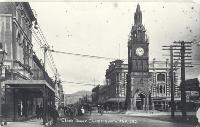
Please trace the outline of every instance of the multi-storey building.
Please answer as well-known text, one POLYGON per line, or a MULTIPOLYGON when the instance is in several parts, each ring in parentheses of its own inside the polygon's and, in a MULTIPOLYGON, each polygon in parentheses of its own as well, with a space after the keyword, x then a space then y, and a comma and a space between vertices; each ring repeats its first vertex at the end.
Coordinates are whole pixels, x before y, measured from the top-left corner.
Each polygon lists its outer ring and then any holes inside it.
MULTIPOLYGON (((163 61, 158 61, 153 58, 153 61, 149 61, 149 40, 146 34, 146 30, 142 22, 142 12, 138 3, 134 17, 134 24, 132 27, 130 37, 128 43, 128 64, 124 64, 122 60, 117 60, 110 63, 109 67, 106 71, 106 85, 100 85, 96 87, 92 90, 94 103, 103 104, 107 107, 112 110, 121 109, 127 104, 127 109, 148 109, 165 110, 170 109, 171 104, 171 86, 170 65, 169 60, 163 61), (125 96, 127 101, 125 104, 125 96)), ((189 82, 196 81, 199 74, 200 74, 199 67, 200 56, 199 53, 199 44, 192 44, 192 58, 193 68, 186 68, 186 79, 195 78, 187 81, 189 82)), ((180 86, 180 69, 176 68, 173 73, 174 85, 174 97, 176 109, 181 109, 180 86)), ((187 104, 189 108, 194 106, 194 104, 188 104, 195 101, 189 98, 196 98, 200 96, 200 95, 195 95, 191 96, 191 90, 199 92, 199 89, 195 89, 191 87, 191 88, 186 89, 187 100, 187 104)), ((196 83, 192 85, 197 85, 196 83)))
POLYGON ((128 65, 123 63, 123 61, 121 60, 117 60, 110 62, 109 68, 106 71, 106 76, 105 74, 106 80, 106 84, 104 85, 99 85, 92 89, 92 99, 94 103, 99 104, 104 104, 105 108, 109 110, 113 110, 122 109, 124 106, 125 99, 126 93, 126 86, 127 82, 126 81, 126 77, 128 69, 128 65))
MULTIPOLYGON (((122 60, 117 60, 110 63, 109 67, 106 71, 106 84, 104 85, 99 85, 94 88, 93 87, 92 93, 93 103, 98 104, 103 104, 109 110, 116 110, 120 109, 120 110, 125 108, 125 100, 126 94, 127 78, 128 64, 124 64, 122 60)), ((164 61, 158 61, 154 59, 152 60, 154 61, 150 61, 149 68, 150 77, 149 78, 148 83, 150 87, 151 98, 153 109, 158 110, 164 110, 169 109, 171 98, 171 88, 169 72, 169 62, 168 60, 164 61)), ((174 75, 175 95, 175 101, 177 106, 180 101, 180 97, 176 73, 176 71, 174 71, 174 75)), ((142 109, 140 106, 142 98, 139 95, 136 99, 137 103, 138 101, 137 108, 138 109, 142 109)))
POLYGON ((59 79, 57 78, 55 82, 56 83, 55 86, 55 104, 56 108, 63 107, 64 105, 64 97, 63 88, 61 83, 61 79, 59 79))
MULTIPOLYGON (((168 109, 170 105, 171 97, 171 85, 170 72, 170 68, 168 59, 165 61, 156 61, 154 58, 152 62, 151 61, 149 67, 149 71, 151 74, 150 81, 149 79, 151 97, 153 108, 154 109, 161 110, 168 109)), ((176 70, 174 70, 174 85, 175 101, 176 103, 180 102, 179 89, 178 87, 177 76, 176 70)))
POLYGON ((7 117, 8 120, 18 120, 27 119, 35 116, 35 110, 37 105, 43 107, 44 111, 44 123, 49 119, 49 107, 54 105, 55 101, 55 83, 49 76, 41 62, 33 52, 32 35, 33 24, 34 24, 36 19, 28 2, 0 2, 0 42, 3 48, 7 53, 5 60, 1 77, 5 81, 1 82, 3 97, 2 108, 2 113, 3 117, 7 117))
POLYGON ((92 96, 91 94, 92 98, 92 102, 95 104, 98 104, 99 102, 99 98, 100 94, 99 96, 100 85, 95 86, 92 90, 92 96))

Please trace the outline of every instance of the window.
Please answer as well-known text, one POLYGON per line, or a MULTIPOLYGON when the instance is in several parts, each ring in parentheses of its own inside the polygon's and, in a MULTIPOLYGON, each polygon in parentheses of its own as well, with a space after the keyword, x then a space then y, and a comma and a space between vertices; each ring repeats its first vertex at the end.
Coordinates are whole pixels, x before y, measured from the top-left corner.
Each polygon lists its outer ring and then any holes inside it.
POLYGON ((16 41, 17 42, 20 44, 21 35, 19 31, 17 34, 16 41))
POLYGON ((119 80, 120 82, 122 78, 122 74, 120 73, 119 73, 119 80))
POLYGON ((17 9, 16 14, 16 18, 20 25, 21 21, 21 18, 20 13, 17 9))
POLYGON ((132 55, 132 51, 133 50, 129 49, 129 57, 133 56, 132 55))
POLYGON ((165 93, 165 86, 163 86, 163 93, 165 93))
POLYGON ((3 46, 1 41, 0 44, 0 49, 3 49, 3 46))
POLYGON ((163 92, 162 89, 162 84, 160 87, 160 91, 158 92, 162 93, 163 92))
POLYGON ((10 24, 11 26, 10 21, 10 17, 6 17, 6 30, 11 30, 11 27, 10 24))
POLYGON ((165 82, 165 74, 161 73, 157 75, 157 81, 160 82, 165 82))

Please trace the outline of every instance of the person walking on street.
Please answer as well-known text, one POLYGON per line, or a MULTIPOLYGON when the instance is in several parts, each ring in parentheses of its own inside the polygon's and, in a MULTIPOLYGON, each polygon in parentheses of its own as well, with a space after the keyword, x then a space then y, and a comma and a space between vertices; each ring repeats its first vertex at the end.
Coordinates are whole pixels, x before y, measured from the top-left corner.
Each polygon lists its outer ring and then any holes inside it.
POLYGON ((39 119, 39 114, 40 116, 39 112, 40 114, 39 109, 39 105, 37 105, 36 108, 36 118, 39 119))
POLYGON ((85 112, 85 111, 83 107, 81 107, 81 112, 83 116, 85 112))
POLYGON ((91 116, 92 110, 92 106, 89 105, 89 110, 91 116))
POLYGON ((39 112, 39 119, 43 119, 43 107, 41 105, 38 112, 39 112))
POLYGON ((50 107, 50 112, 52 119, 53 117, 53 122, 52 126, 54 126, 58 123, 57 122, 59 115, 58 111, 56 110, 56 106, 55 106, 51 108, 50 107))

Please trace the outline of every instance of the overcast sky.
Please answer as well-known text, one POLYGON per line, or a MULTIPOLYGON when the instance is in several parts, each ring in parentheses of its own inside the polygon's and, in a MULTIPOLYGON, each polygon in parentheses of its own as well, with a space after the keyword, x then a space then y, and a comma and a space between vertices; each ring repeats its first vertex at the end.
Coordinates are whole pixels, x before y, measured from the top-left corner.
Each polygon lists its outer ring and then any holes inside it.
MULTIPOLYGON (((100 56, 127 59, 127 46, 128 36, 134 23, 134 15, 137 4, 136 2, 31 2, 30 5, 36 11, 38 22, 44 33, 44 34, 50 45, 52 45, 54 50, 93 55, 100 56)), ((187 41, 200 40, 200 8, 199 4, 193 3, 176 3, 146 2, 144 3, 139 3, 143 14, 143 21, 149 37, 150 49, 150 61, 154 58, 161 60, 165 60, 167 58, 162 56, 168 52, 162 50, 161 46, 165 45, 169 45, 175 40, 183 40, 187 41)), ((76 56, 65 55, 65 54, 52 53, 54 58, 55 63, 61 76, 62 80, 67 81, 90 83, 94 83, 95 78, 95 84, 102 83, 105 78, 105 72, 108 67, 110 61, 101 59, 84 58, 76 56)), ((64 91, 66 93, 72 93, 81 90, 90 90, 94 87, 68 83, 63 83, 64 91)), ((40 49, 36 46, 35 50, 42 59, 40 49)))

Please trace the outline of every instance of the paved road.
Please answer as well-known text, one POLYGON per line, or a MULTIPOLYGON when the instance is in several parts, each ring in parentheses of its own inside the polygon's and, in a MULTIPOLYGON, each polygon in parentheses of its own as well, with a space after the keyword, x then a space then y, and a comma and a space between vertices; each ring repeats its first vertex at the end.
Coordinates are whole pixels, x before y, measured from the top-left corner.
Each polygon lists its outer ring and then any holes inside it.
POLYGON ((122 114, 105 114, 101 115, 97 113, 92 113, 91 117, 90 115, 79 116, 75 118, 75 121, 70 120, 69 118, 63 118, 61 123, 59 123, 55 126, 58 127, 194 127, 194 125, 185 124, 181 123, 176 123, 164 121, 156 120, 148 118, 135 117, 131 116, 125 116, 122 114))

